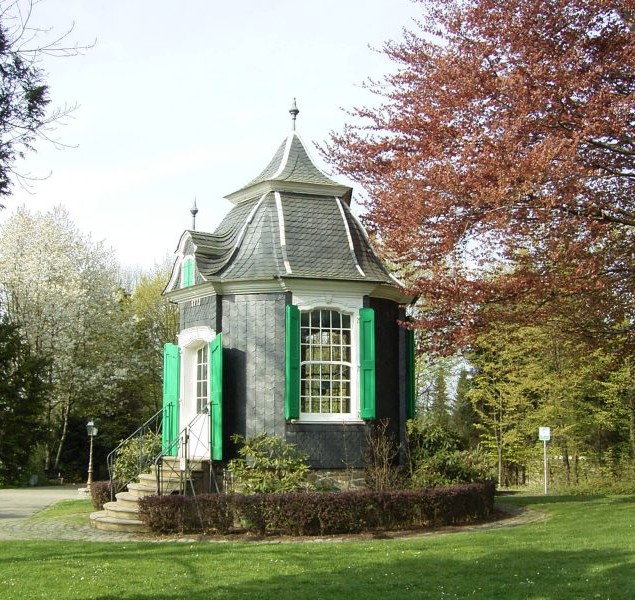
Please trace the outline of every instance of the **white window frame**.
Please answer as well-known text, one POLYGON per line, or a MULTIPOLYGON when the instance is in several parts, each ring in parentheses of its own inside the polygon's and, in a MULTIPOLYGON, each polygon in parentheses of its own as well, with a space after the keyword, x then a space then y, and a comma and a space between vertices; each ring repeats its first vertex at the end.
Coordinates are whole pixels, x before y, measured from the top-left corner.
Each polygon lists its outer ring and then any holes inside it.
MULTIPOLYGON (((197 374, 198 352, 203 347, 208 345, 214 339, 216 334, 214 330, 206 326, 199 326, 186 329, 180 332, 177 337, 179 346, 181 351, 181 360, 180 395, 182 408, 184 401, 188 403, 186 411, 189 414, 200 414, 198 403, 197 384, 197 374)), ((208 365, 207 388, 207 411, 209 414, 210 390, 211 376, 208 365)))
POLYGON ((359 396, 360 392, 359 379, 359 309, 363 307, 363 295, 356 295, 315 293, 310 291, 301 293, 293 293, 293 303, 297 305, 300 312, 300 321, 303 313, 319 309, 339 312, 350 316, 351 337, 350 402, 350 413, 310 413, 302 412, 302 402, 300 401, 299 421, 305 423, 322 423, 363 422, 359 415, 360 405, 359 396))

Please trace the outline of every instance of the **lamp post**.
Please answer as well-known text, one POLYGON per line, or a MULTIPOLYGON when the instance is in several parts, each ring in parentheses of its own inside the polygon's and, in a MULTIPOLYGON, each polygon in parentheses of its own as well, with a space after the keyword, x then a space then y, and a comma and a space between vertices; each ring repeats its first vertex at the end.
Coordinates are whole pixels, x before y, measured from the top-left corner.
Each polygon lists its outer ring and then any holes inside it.
POLYGON ((93 438, 97 435, 98 431, 97 423, 91 419, 86 426, 88 435, 90 439, 89 462, 88 469, 87 490, 90 494, 91 491, 93 470, 93 438))

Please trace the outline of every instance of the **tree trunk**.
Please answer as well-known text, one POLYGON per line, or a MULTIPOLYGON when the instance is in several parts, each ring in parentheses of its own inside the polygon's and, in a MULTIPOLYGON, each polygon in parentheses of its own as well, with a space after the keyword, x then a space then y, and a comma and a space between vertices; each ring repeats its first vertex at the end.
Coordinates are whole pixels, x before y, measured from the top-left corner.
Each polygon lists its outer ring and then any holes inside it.
POLYGON ((63 412, 62 419, 62 432, 60 437, 55 459, 55 462, 53 466, 54 470, 57 471, 61 460, 61 456, 67 433, 71 404, 70 400, 68 400, 65 405, 63 412))

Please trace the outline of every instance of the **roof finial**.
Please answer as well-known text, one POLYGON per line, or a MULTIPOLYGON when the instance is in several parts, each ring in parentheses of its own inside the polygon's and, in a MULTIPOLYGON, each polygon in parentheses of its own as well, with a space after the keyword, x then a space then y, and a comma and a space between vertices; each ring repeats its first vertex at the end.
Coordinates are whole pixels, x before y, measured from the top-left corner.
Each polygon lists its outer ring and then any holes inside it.
POLYGON ((300 111, 297 107, 296 102, 296 98, 294 98, 293 101, 291 109, 289 111, 292 117, 292 130, 295 131, 296 118, 300 111))
POLYGON ((192 230, 195 231, 196 229, 196 216, 198 212, 196 201, 195 197, 193 206, 190 211, 192 215, 192 230))

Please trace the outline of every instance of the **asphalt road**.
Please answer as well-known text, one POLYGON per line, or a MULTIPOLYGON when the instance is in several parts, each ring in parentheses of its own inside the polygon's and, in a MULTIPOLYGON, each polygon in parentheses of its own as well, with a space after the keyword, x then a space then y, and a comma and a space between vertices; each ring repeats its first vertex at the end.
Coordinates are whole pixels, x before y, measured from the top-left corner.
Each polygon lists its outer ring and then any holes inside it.
POLYGON ((79 486, 53 486, 49 487, 35 487, 15 489, 0 489, 0 520, 11 519, 19 519, 28 517, 48 506, 60 500, 69 499, 76 499, 80 497, 79 486))

